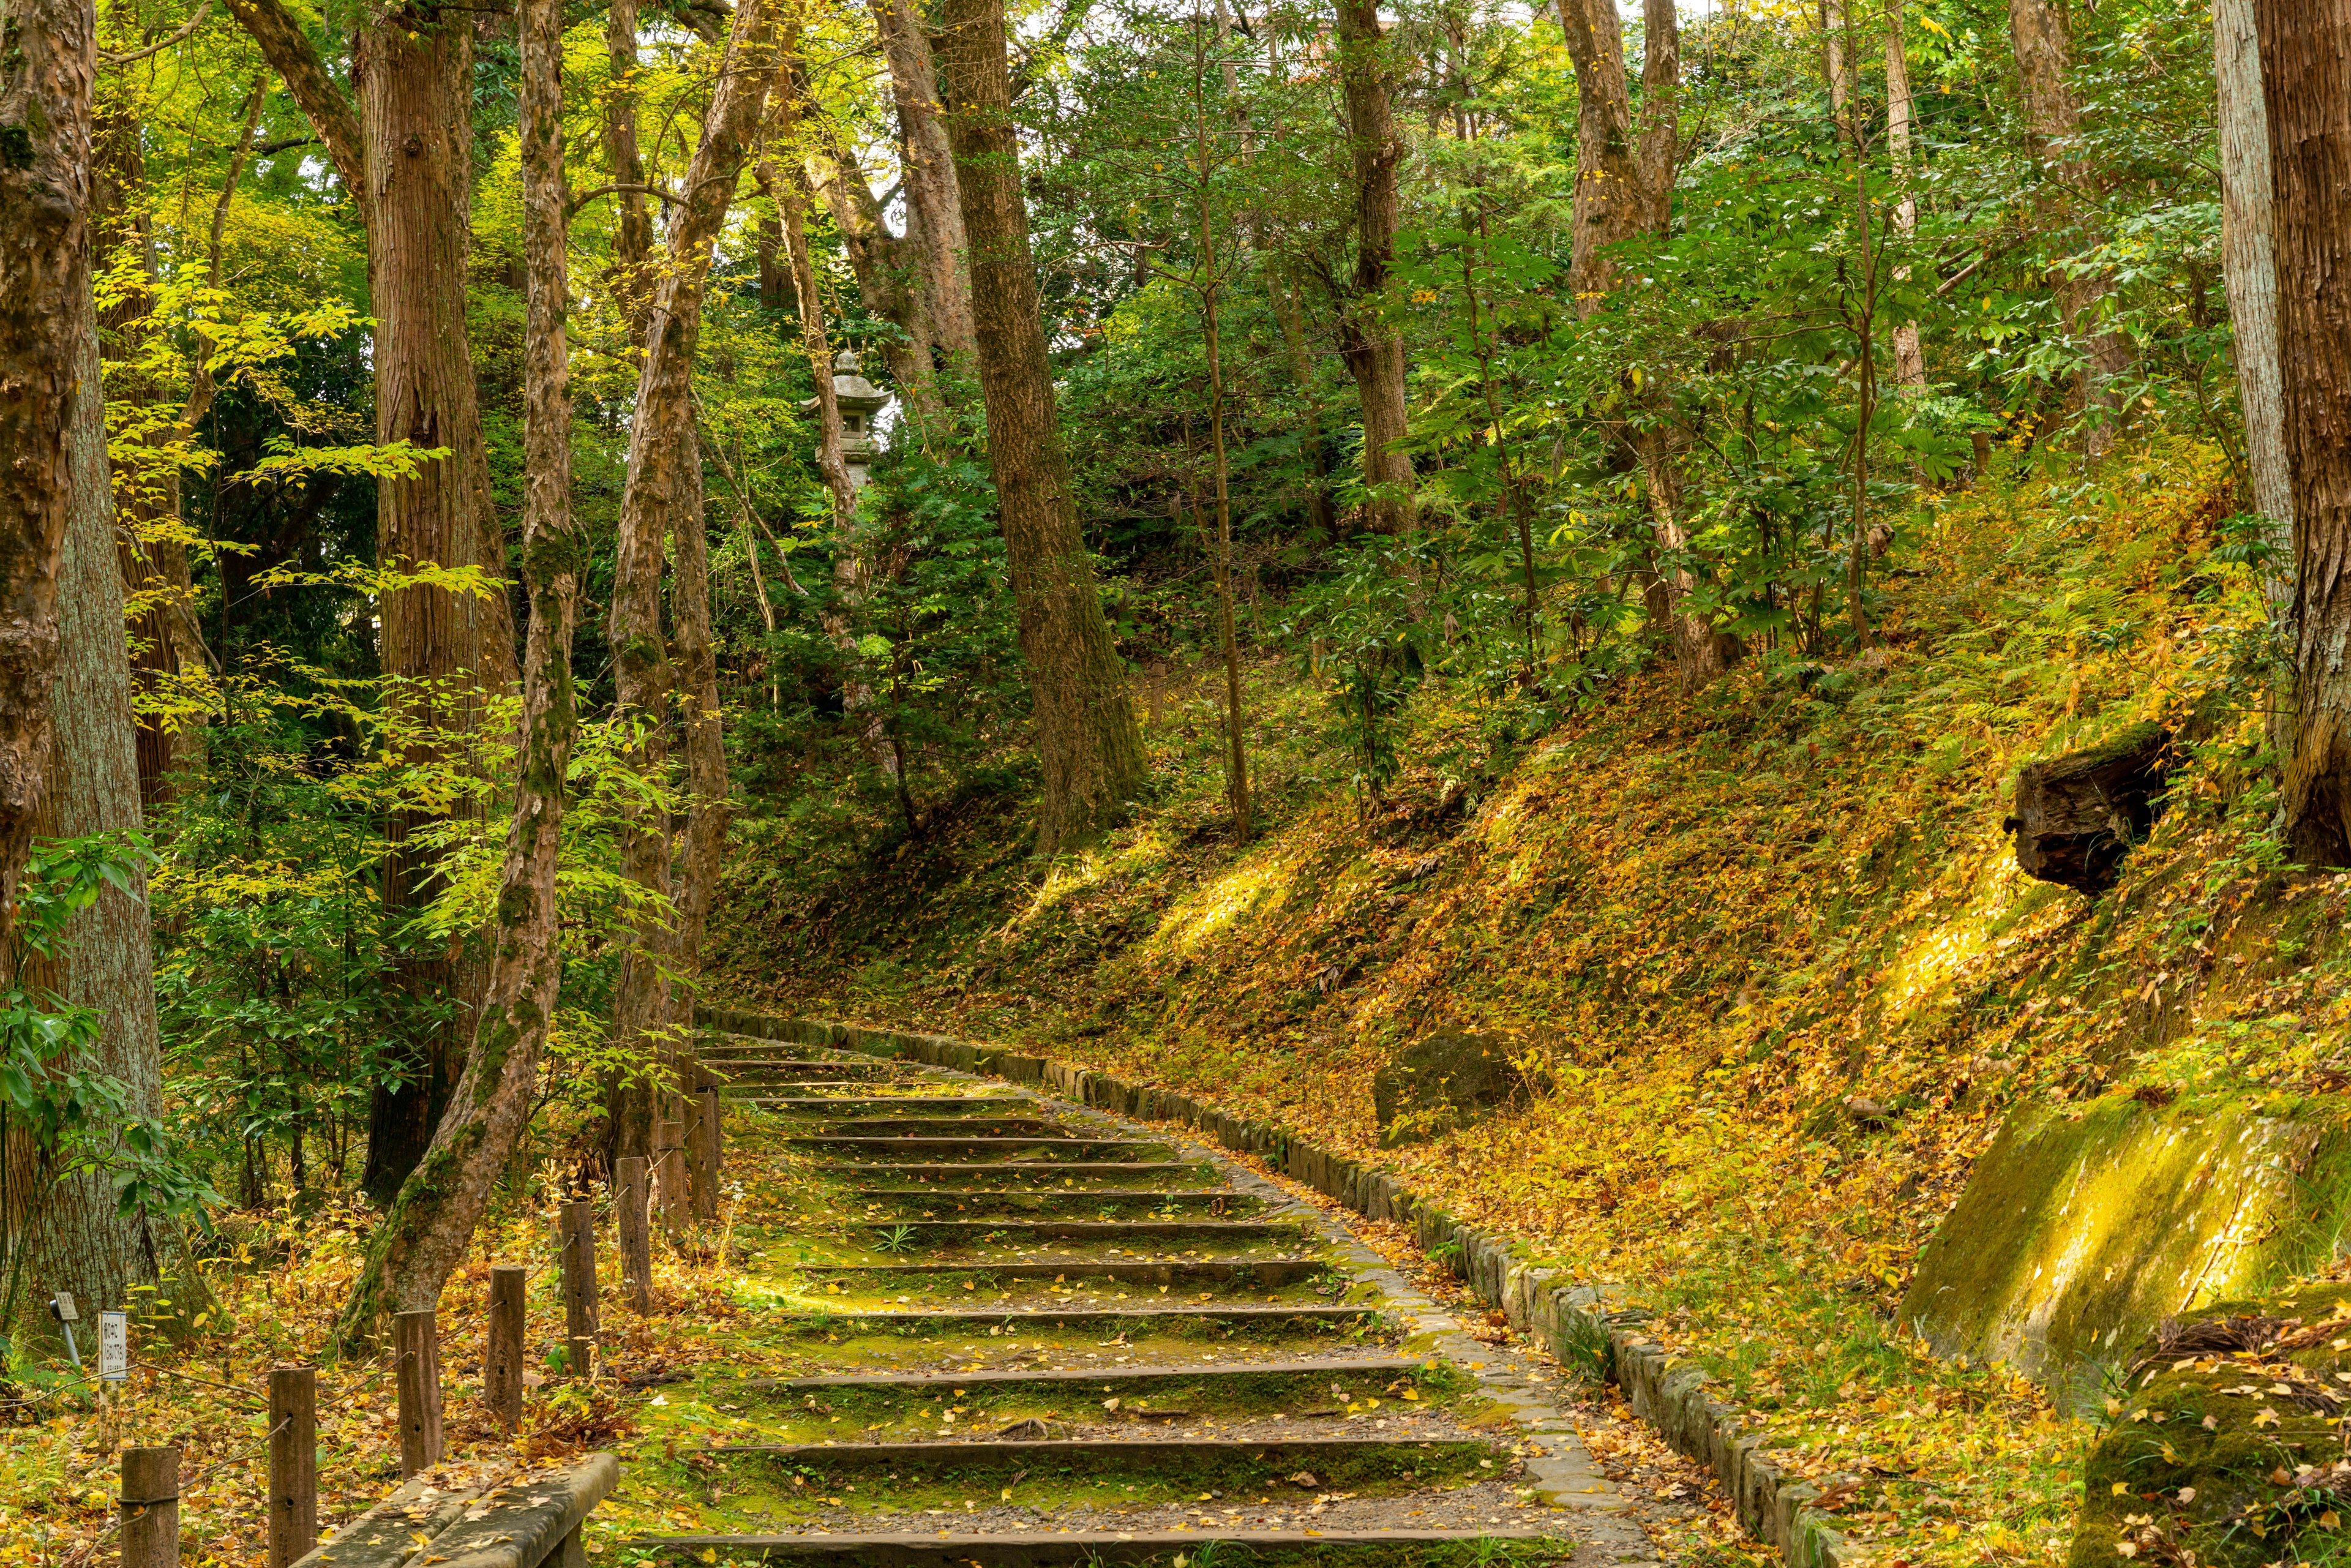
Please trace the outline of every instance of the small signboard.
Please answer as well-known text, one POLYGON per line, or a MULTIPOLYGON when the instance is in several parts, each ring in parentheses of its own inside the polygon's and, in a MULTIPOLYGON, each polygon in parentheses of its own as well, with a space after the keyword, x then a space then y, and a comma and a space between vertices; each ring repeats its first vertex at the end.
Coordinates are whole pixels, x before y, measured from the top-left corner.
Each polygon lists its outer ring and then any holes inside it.
POLYGON ((99 1376, 102 1382, 128 1382, 130 1372, 129 1331, 127 1312, 107 1311, 99 1312, 99 1376))

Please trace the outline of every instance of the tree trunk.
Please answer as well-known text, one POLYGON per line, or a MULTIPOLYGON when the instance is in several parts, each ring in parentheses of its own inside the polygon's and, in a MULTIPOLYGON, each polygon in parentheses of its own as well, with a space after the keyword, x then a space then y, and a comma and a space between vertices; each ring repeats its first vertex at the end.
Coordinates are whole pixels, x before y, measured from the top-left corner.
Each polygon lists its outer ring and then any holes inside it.
MULTIPOLYGON (((646 183, 638 135, 638 6, 635 0, 609 0, 605 37, 611 85, 605 100, 604 142, 613 183, 640 188, 646 183)), ((618 205, 609 278, 635 351, 642 353, 653 280, 647 268, 653 248, 653 230, 646 197, 641 190, 623 189, 613 195, 618 205)))
POLYGON ((44 789, 51 747, 51 688, 58 654, 58 570, 75 507, 96 503, 76 495, 73 434, 101 395, 89 352, 92 332, 90 185, 96 19, 89 0, 14 0, 5 12, 9 45, 0 67, 0 469, 8 478, 0 487, 0 930, 13 921, 16 889, 44 789))
POLYGON ((1147 772, 1141 739, 1077 518, 1063 449, 1019 183, 1001 0, 946 0, 939 56, 970 257, 977 361, 987 416, 989 459, 1015 594, 1018 634, 1031 692, 1044 789, 1036 852, 1049 856, 1076 847, 1123 816, 1147 772))
POLYGON ((2273 619, 2283 623, 2293 605, 2294 491, 2286 444, 2284 396, 2280 359, 2278 284, 2273 230, 2273 185, 2261 59, 2252 0, 2216 0, 2213 13, 2223 221, 2223 269, 2245 432, 2253 509, 2266 518, 2273 555, 2262 576, 2273 619))
MULTIPOLYGON (((2022 84, 2028 153, 2050 179, 2037 203, 2044 227, 2059 234, 2073 226, 2095 196, 2093 174, 2078 145, 2079 109, 2069 81, 2071 31, 2061 0, 2009 0, 2012 44, 2022 84)), ((2079 385, 2085 407, 2095 403, 2107 412, 2085 431, 2085 450, 2095 457, 2108 449, 2121 405, 2112 380, 2129 369, 2128 343, 2100 325, 2111 287, 2105 278, 2053 276, 2053 289, 2068 332, 2085 341, 2087 357, 2079 385)))
POLYGON ((1374 0, 1338 0, 1336 34, 1352 160, 1355 254, 1352 284, 1339 305, 1338 334, 1341 355, 1357 387, 1363 421, 1362 472, 1368 495, 1367 523, 1372 532, 1395 536, 1407 530, 1414 518, 1414 478, 1410 458, 1401 448, 1408 434, 1403 333, 1391 318, 1390 283, 1401 212, 1397 172, 1404 146, 1393 122, 1390 85, 1394 74, 1374 0))
MULTIPOLYGON (((674 1018, 684 1040, 691 1040, 705 929, 723 862, 730 811, 721 703, 712 628, 707 533, 698 455, 684 469, 686 495, 673 525, 672 608, 680 725, 690 800, 676 866, 677 968, 686 981, 674 998, 674 1018)), ((690 1078, 680 1089, 691 1091, 690 1078)), ((681 1052, 682 1064, 692 1053, 681 1052)))
MULTIPOLYGON (((664 722, 674 676, 660 622, 664 541, 695 507, 690 526, 699 526, 699 454, 692 420, 691 379, 714 241, 725 220, 775 71, 771 0, 739 0, 723 68, 685 180, 686 197, 673 218, 650 315, 631 432, 618 524, 619 546, 610 616, 617 706, 646 727, 633 761, 651 770, 665 761, 664 722)), ((673 1020, 674 1003, 662 963, 676 936, 668 910, 655 906, 642 912, 622 959, 612 1019, 615 1042, 624 1051, 666 1055, 655 1040, 673 1020)), ((662 904, 672 893, 669 822, 641 808, 623 833, 623 873, 662 904)), ((641 1078, 623 1078, 611 1097, 611 1152, 613 1157, 651 1157, 653 1099, 641 1078)))
MULTIPOLYGON (((472 565, 503 580, 508 569, 503 530, 492 503, 471 350, 465 325, 471 184, 472 33, 469 12, 444 16, 437 5, 411 3, 374 18, 356 39, 351 75, 359 91, 356 113, 282 0, 230 0, 231 7, 310 120, 366 225, 375 348, 376 441, 449 449, 449 457, 421 465, 413 477, 378 482, 377 561, 389 570, 472 565)), ((479 718, 471 687, 507 691, 516 679, 513 613, 504 592, 485 597, 420 585, 385 592, 380 605, 379 655, 385 675, 411 685, 398 698, 430 729, 466 730, 479 718)), ((462 1015, 409 1051, 402 1080, 381 1086, 373 1096, 365 1187, 381 1198, 393 1193, 431 1140, 469 1022, 462 1014, 482 982, 477 966, 423 960, 405 967, 403 986, 423 998, 455 998, 462 1015)), ((392 822, 392 852, 385 869, 385 901, 399 911, 429 896, 429 870, 403 844, 423 820, 392 822)))
POLYGON ((465 1070, 424 1158, 408 1176, 377 1235, 338 1329, 347 1350, 373 1343, 391 1312, 435 1308, 449 1274, 462 1260, 497 1178, 519 1142, 536 1097, 541 1053, 557 1000, 560 971, 556 880, 568 764, 578 730, 569 655, 575 604, 590 549, 569 513, 570 412, 565 335, 567 219, 561 154, 560 0, 521 0, 520 120, 527 277, 525 494, 522 558, 531 609, 523 681, 524 708, 513 817, 505 852, 489 973, 465 1070))
MULTIPOLYGON (((59 574, 60 650, 54 690, 56 719, 37 832, 44 839, 138 831, 142 824, 122 591, 109 483, 104 418, 97 398, 78 399, 71 444, 73 507, 59 574)), ((128 890, 106 886, 92 905, 70 918, 55 958, 26 963, 25 979, 99 1016, 99 1034, 90 1055, 75 1065, 112 1076, 128 1087, 132 1113, 160 1118, 162 1069, 151 930, 142 868, 128 890)), ((29 1237, 28 1270, 44 1296, 64 1289, 87 1307, 146 1307, 158 1297, 132 1300, 131 1286, 161 1287, 160 1299, 187 1309, 204 1297, 200 1280, 187 1271, 165 1281, 165 1260, 180 1260, 176 1221, 120 1214, 114 1186, 105 1175, 65 1176, 42 1199, 29 1237)), ((99 371, 94 306, 85 298, 79 319, 86 336, 82 376, 95 388, 99 371)))
MULTIPOLYGON (((1196 69, 1193 138, 1194 172, 1199 201, 1197 232, 1200 262, 1207 271, 1201 296, 1204 344, 1209 387, 1209 417, 1215 502, 1215 581, 1217 599, 1219 646, 1225 677, 1228 797, 1238 841, 1245 842, 1255 833, 1248 766, 1243 684, 1234 616, 1234 568, 1221 334, 1221 259, 1209 197, 1216 167, 1208 136, 1206 85, 1196 69)), ((1196 52, 1196 66, 1206 64, 1196 52)), ((1196 28, 1196 50, 1201 38, 1196 28)))
POLYGON ((1823 40, 1824 78, 1829 90, 1833 120, 1842 127, 1854 94, 1853 70, 1844 44, 1847 21, 1843 0, 1820 0, 1819 19, 1823 40))
MULTIPOLYGON (((1887 92, 1887 143, 1898 193, 1893 215, 1899 246, 1907 250, 1915 236, 1917 208, 1911 191, 1913 96, 1908 78, 1901 0, 1887 0, 1886 60, 1887 92)), ((1915 319, 1896 327, 1893 336, 1897 386, 1904 396, 1922 393, 1927 386, 1921 339, 1915 319)), ((1907 264, 1896 267, 1894 277, 1907 282, 1912 271, 1907 264)))
POLYGON ((1622 37, 1613 0, 1559 0, 1562 30, 1576 76, 1578 126, 1577 179, 1572 204, 1572 249, 1569 284, 1581 314, 1591 315, 1614 281, 1614 263, 1608 248, 1643 231, 1649 209, 1634 136, 1622 37))
POLYGON ((2274 199, 2273 214, 2287 453, 2292 471, 2296 547, 2294 619, 2297 630, 2296 744, 2285 778, 2286 835, 2295 859, 2310 865, 2351 866, 2351 0, 2258 0, 2255 5, 2274 199))
POLYGON ((902 131, 902 149, 909 216, 908 235, 920 242, 920 275, 932 336, 928 347, 967 368, 977 342, 968 277, 968 245, 952 149, 945 122, 933 48, 913 0, 869 0, 890 73, 902 131))

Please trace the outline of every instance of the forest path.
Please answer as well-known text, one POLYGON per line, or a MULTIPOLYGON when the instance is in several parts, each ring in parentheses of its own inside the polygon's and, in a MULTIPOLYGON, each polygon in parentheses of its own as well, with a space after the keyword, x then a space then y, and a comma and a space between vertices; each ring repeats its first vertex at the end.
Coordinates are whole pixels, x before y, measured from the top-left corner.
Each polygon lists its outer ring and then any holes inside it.
POLYGON ((747 1255, 769 1259, 799 1307, 762 1317, 760 1328, 797 1337, 818 1375, 725 1385, 729 1442, 673 1452, 681 1488, 720 1529, 636 1542, 668 1561, 1041 1568, 1112 1563, 1273 1568, 1305 1560, 1353 1568, 1650 1563, 1656 1553, 1552 1399, 1556 1373, 1470 1338, 1453 1316, 1314 1207, 1207 1148, 990 1080, 842 1051, 723 1034, 705 1040, 703 1060, 727 1082, 735 1142, 754 1137, 794 1165, 783 1211, 738 1219, 747 1255))

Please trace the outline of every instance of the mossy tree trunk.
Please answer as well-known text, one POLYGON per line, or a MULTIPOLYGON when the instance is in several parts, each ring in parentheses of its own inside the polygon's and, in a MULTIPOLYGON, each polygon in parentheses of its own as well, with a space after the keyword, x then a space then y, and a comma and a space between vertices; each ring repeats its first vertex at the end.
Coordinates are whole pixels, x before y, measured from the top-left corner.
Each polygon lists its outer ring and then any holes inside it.
POLYGON ((1392 285, 1401 205, 1397 170, 1405 147, 1395 124, 1390 89, 1395 74, 1392 44, 1380 25, 1375 0, 1338 0, 1335 32, 1351 158, 1354 250, 1353 273, 1338 309, 1339 352, 1357 388, 1362 415, 1362 469, 1367 493, 1366 523, 1373 532, 1396 536, 1410 528, 1415 513, 1413 468, 1402 446, 1408 434, 1404 339, 1395 318, 1392 285))
POLYGON ((1046 856, 1076 847, 1123 817, 1144 777, 1147 763, 1078 520, 1063 448, 1021 193, 1001 0, 947 0, 938 50, 970 258, 978 371, 986 410, 989 462, 1015 595, 1019 641, 1029 685, 1044 789, 1036 850, 1046 856))
MULTIPOLYGON (((669 233, 648 318, 618 523, 619 544, 610 621, 619 709, 644 727, 633 760, 650 771, 666 763, 666 714, 675 677, 660 622, 665 543, 674 530, 702 528, 699 449, 692 417, 691 377, 714 242, 722 226, 768 95, 775 67, 772 41, 777 16, 771 0, 740 0, 722 68, 669 233)), ((668 1059, 676 1006, 664 968, 675 946, 670 827, 666 815, 641 809, 623 834, 623 871, 646 894, 622 959, 612 1019, 616 1041, 625 1050, 668 1059)), ((611 1157, 650 1157, 654 1098, 643 1074, 628 1074, 615 1080, 609 1100, 611 1157)))
POLYGON ((521 48, 520 124, 527 276, 524 573, 531 607, 523 677, 524 712, 514 811, 503 861, 491 959, 470 1053, 430 1147, 404 1182, 371 1249, 338 1330, 347 1349, 371 1343, 390 1312, 434 1307, 524 1130, 537 1092, 539 1060, 557 998, 560 973, 556 879, 566 774, 578 727, 570 664, 575 604, 589 550, 569 507, 571 416, 565 333, 567 218, 561 149, 560 0, 523 0, 519 20, 521 48))

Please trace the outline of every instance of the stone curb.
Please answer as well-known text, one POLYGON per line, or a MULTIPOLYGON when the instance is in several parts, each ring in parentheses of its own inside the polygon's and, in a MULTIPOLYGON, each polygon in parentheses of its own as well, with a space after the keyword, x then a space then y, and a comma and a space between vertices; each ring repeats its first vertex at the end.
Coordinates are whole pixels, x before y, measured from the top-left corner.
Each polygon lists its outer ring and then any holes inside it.
POLYGON ((1607 1375, 1623 1386, 1632 1409, 1676 1449, 1713 1470, 1750 1533, 1778 1549, 1791 1568, 1864 1568, 1869 1558, 1834 1530, 1829 1517, 1810 1505, 1818 1491, 1765 1455, 1770 1434, 1747 1429, 1735 1411, 1706 1396, 1707 1374, 1693 1363, 1674 1360, 1606 1311, 1596 1291, 1551 1282, 1557 1271, 1531 1267, 1507 1243, 1418 1198, 1393 1176, 1326 1151, 1285 1130, 1238 1118, 1184 1093, 1143 1086, 1035 1056, 940 1036, 786 1018, 725 1007, 696 1007, 697 1025, 790 1043, 862 1051, 1052 1090, 1064 1097, 1117 1115, 1191 1125, 1222 1146, 1250 1155, 1367 1218, 1409 1225, 1424 1250, 1455 1249, 1458 1270, 1479 1296, 1502 1311, 1512 1326, 1571 1366, 1604 1360, 1607 1375))

